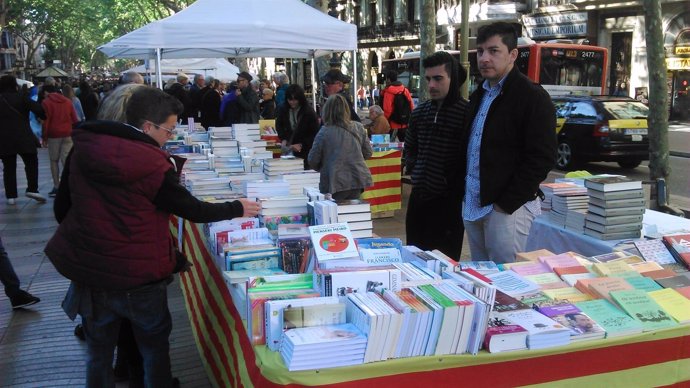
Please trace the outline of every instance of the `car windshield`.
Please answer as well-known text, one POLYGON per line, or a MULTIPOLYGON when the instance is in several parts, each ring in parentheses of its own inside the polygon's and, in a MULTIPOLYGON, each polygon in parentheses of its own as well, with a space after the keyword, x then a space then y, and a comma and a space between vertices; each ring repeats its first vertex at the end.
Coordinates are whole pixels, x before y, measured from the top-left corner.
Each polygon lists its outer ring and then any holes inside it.
POLYGON ((605 110, 615 119, 647 119, 649 108, 640 102, 629 101, 604 101, 603 104, 605 110))

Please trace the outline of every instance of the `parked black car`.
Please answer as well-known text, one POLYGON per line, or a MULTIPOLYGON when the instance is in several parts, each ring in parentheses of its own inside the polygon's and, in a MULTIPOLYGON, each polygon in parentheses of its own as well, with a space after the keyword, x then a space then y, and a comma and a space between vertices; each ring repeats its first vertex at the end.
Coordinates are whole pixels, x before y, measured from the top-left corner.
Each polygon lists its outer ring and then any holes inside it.
POLYGON ((617 162, 622 168, 636 168, 643 160, 649 160, 647 125, 648 107, 637 100, 626 97, 604 96, 553 96, 552 100, 556 108, 557 116, 558 152, 557 168, 564 170, 575 169, 583 163, 597 161, 617 162))

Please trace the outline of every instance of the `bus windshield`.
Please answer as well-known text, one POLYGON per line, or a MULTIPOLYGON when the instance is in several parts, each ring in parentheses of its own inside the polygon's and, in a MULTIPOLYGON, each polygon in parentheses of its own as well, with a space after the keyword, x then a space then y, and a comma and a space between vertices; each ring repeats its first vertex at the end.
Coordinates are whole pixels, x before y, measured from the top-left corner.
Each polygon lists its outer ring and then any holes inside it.
POLYGON ((599 50, 576 48, 558 48, 542 47, 540 51, 541 65, 539 69, 539 77, 538 82, 551 94, 601 94, 602 86, 602 70, 604 66, 604 52, 599 50))

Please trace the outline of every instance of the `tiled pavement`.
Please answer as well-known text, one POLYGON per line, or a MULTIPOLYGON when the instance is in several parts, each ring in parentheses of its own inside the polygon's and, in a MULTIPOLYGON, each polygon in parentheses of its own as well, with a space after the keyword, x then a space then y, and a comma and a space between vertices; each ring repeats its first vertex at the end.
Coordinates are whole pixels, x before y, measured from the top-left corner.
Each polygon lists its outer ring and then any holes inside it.
MULTIPOLYGON (((72 334, 76 323, 69 320, 59 306, 70 283, 58 273, 43 253, 44 246, 55 230, 57 225, 53 217, 51 199, 45 205, 26 198, 18 198, 16 205, 7 205, 3 188, 0 188, 0 234, 24 289, 41 298, 41 302, 26 309, 13 311, 4 292, 0 292, 0 387, 83 387, 85 382, 85 365, 86 345, 72 334)), ((169 286, 169 305, 173 320, 173 329, 170 340, 173 375, 180 378, 182 387, 202 388, 211 386, 201 363, 191 330, 180 287, 177 281, 169 286)), ((52 187, 46 149, 41 149, 39 153, 39 190, 46 196, 52 187)), ((18 172, 19 192, 23 193, 26 188, 23 165, 18 157, 18 172)), ((127 387, 126 382, 117 387, 127 387)))

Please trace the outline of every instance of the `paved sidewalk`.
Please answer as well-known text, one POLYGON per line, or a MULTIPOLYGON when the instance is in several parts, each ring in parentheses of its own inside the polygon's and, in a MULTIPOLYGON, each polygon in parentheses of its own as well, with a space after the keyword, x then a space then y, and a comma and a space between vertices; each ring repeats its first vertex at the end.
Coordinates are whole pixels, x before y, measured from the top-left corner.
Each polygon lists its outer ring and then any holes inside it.
MULTIPOLYGON (((6 205, 4 188, 0 187, 0 234, 16 271, 21 281, 22 288, 41 298, 41 302, 26 309, 13 311, 9 301, 4 292, 0 292, 0 387, 83 387, 85 383, 86 345, 72 334, 76 323, 69 320, 59 306, 70 283, 58 273, 43 253, 43 249, 57 227, 52 211, 52 198, 44 205, 24 197, 18 199, 16 205, 6 205)), ((173 375, 180 378, 182 387, 207 387, 211 386, 201 363, 191 330, 179 283, 175 281, 169 288, 169 304, 173 322, 173 329, 170 340, 173 375)), ((39 190, 46 196, 52 188, 46 148, 39 151, 39 190)), ((23 193, 26 188, 23 165, 18 157, 19 193, 23 193)), ((126 383, 117 387, 127 387, 126 383)))

